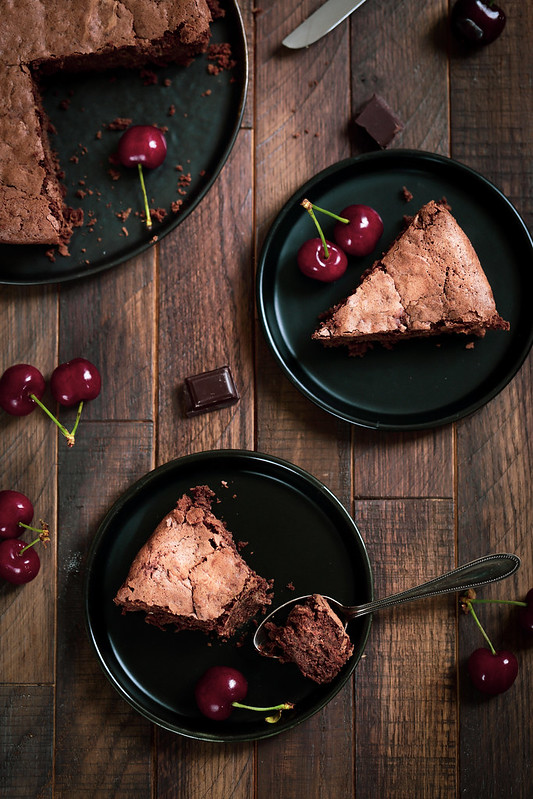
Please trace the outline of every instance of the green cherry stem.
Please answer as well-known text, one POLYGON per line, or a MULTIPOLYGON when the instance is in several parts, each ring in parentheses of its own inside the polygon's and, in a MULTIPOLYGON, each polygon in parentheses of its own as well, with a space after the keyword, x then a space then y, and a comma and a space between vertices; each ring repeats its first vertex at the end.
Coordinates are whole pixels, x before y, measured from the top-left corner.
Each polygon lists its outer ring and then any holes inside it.
POLYGON ((47 525, 43 525, 43 529, 38 537, 34 539, 31 543, 29 543, 21 549, 18 553, 19 556, 39 542, 41 542, 45 545, 50 541, 50 537, 49 532, 47 525))
POLYGON ((236 701, 232 702, 232 707, 255 711, 264 713, 265 712, 272 714, 267 716, 265 720, 269 723, 276 723, 280 719, 282 710, 294 709, 294 704, 287 702, 268 707, 260 707, 247 705, 236 701))
POLYGON ((19 526, 31 531, 36 532, 41 534, 44 533, 48 534, 48 526, 46 525, 41 521, 41 524, 43 524, 43 528, 38 528, 31 526, 19 521, 18 524, 19 526))
POLYGON ((469 611, 487 643, 493 655, 495 655, 496 651, 493 646, 489 638, 479 620, 472 606, 472 600, 468 599, 464 604, 467 605, 469 611))
POLYGON ((329 216, 337 221, 347 224, 351 221, 346 218, 341 217, 330 211, 322 208, 314 204, 311 204, 313 209, 317 210, 320 212, 329 216))
POLYGON ((143 171, 141 162, 137 164, 139 176, 143 197, 146 219, 146 224, 148 228, 152 228, 152 223, 148 200, 147 195, 145 184, 143 171))
POLYGON ((82 400, 79 404, 76 417, 74 426, 71 432, 72 439, 74 440, 75 435, 79 424, 82 412, 83 406, 83 402, 82 400))
POLYGON ((516 600, 485 599, 469 599, 467 603, 486 604, 502 604, 513 605, 523 607, 527 607, 527 603, 522 601, 516 600))
POLYGON ((328 259, 329 257, 329 251, 327 245, 326 240, 320 225, 317 220, 313 210, 313 206, 309 200, 305 199, 300 203, 308 212, 313 220, 317 228, 323 246, 325 258, 328 259))
POLYGON ((57 426, 66 438, 69 447, 73 446, 75 442, 74 435, 67 430, 58 420, 46 406, 38 399, 36 395, 30 394, 31 399, 42 409, 57 426))

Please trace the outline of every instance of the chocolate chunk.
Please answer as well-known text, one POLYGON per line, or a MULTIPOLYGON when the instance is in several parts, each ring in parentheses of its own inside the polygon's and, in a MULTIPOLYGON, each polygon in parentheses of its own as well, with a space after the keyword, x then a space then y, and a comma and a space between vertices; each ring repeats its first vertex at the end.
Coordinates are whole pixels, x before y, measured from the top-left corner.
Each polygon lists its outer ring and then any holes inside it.
POLYGON ((216 369, 185 378, 183 392, 184 390, 185 415, 191 417, 208 411, 217 410, 237 403, 240 397, 235 385, 231 371, 229 366, 223 366, 216 369))
POLYGON ((402 130, 404 126, 401 121, 385 101, 380 95, 374 94, 355 118, 355 123, 366 130, 367 132, 381 148, 386 148, 392 141, 398 132, 402 130))

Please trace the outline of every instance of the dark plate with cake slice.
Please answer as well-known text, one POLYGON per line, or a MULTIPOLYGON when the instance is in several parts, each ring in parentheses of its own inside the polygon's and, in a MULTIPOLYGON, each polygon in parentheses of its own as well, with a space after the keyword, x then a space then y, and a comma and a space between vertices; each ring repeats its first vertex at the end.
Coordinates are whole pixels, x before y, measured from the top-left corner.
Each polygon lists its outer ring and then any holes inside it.
POLYGON ((83 225, 75 228, 68 246, 69 255, 61 255, 56 247, 46 244, 0 244, 0 283, 24 285, 64 282, 89 276, 116 266, 146 250, 178 226, 200 202, 213 185, 232 150, 243 116, 247 92, 248 64, 244 26, 236 0, 223 0, 225 15, 211 23, 210 50, 195 56, 189 67, 179 65, 114 68, 99 72, 58 73, 42 80, 43 107, 54 129, 49 138, 63 171, 67 206, 83 209, 83 225), (123 120, 131 120, 132 124, 153 125, 165 128, 168 149, 165 163, 156 169, 144 171, 150 207, 156 210, 152 229, 148 230, 143 221, 143 201, 137 171, 119 166, 113 160, 122 131, 123 120))
MULTIPOLYGON (((390 150, 360 156, 331 165, 299 189, 280 212, 264 241, 257 273, 257 297, 260 320, 266 340, 285 374, 305 396, 324 410, 350 423, 374 429, 409 430, 435 427, 459 420, 477 410, 499 393, 517 373, 533 343, 533 322, 529 307, 533 278, 531 267, 533 241, 519 214, 502 192, 480 174, 450 158, 422 151, 390 150), (510 324, 510 329, 489 329, 484 336, 453 334, 398 340, 390 350, 377 343, 361 357, 353 357, 346 346, 328 346, 312 338, 321 317, 353 295, 363 275, 405 229, 405 216, 414 217, 424 205, 444 200, 476 252, 502 318, 510 324), (300 273, 295 258, 301 243, 317 234, 314 225, 300 203, 305 197, 318 206, 337 213, 350 204, 359 203, 373 207, 383 218, 384 232, 374 252, 362 258, 349 257, 347 271, 334 283, 321 283, 300 273)), ((334 221, 319 215, 326 237, 331 239, 334 221)), ((382 273, 380 265, 374 275, 382 273)))
MULTIPOLYGON (((140 612, 122 612, 114 598, 121 600, 142 569, 153 570, 155 564, 148 565, 145 544, 156 531, 161 544, 161 522, 167 519, 169 526, 177 522, 169 517, 178 500, 196 486, 208 486, 214 493, 211 510, 224 527, 209 519, 224 537, 227 528, 247 566, 262 578, 273 581, 272 609, 294 597, 315 592, 333 596, 349 604, 367 601, 372 595, 372 574, 365 545, 354 521, 333 494, 313 476, 287 461, 253 451, 221 450, 190 455, 162 465, 139 480, 113 505, 101 524, 89 551, 85 583, 85 612, 89 636, 104 672, 120 695, 147 719, 166 729, 188 737, 213 741, 244 741, 272 737, 310 718, 337 694, 349 678, 363 652, 370 629, 370 616, 350 624, 348 631, 355 651, 333 681, 320 685, 303 676, 296 665, 261 656, 253 647, 254 621, 249 621, 227 640, 218 635, 218 622, 211 634, 192 628, 182 614, 179 619, 180 632, 145 622, 146 595, 139 605, 140 612), (247 704, 264 706, 292 701, 294 710, 284 711, 278 723, 268 724, 261 713, 236 709, 226 721, 213 721, 201 715, 194 701, 194 686, 201 675, 212 665, 232 666, 242 672, 248 681, 247 704)), ((155 622, 169 622, 159 609, 155 622)), ((184 524, 183 515, 179 515, 178 529, 184 524)), ((199 514, 187 520, 194 526, 199 514)))

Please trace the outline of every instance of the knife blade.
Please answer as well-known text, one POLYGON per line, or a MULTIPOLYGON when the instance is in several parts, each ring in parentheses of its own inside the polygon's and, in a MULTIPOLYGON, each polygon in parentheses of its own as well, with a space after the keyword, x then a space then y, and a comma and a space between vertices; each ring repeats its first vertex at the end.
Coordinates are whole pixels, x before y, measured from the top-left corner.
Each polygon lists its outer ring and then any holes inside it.
POLYGON ((365 2, 365 0, 328 0, 282 41, 283 45, 294 50, 311 45, 332 30, 343 21, 355 10, 365 2))

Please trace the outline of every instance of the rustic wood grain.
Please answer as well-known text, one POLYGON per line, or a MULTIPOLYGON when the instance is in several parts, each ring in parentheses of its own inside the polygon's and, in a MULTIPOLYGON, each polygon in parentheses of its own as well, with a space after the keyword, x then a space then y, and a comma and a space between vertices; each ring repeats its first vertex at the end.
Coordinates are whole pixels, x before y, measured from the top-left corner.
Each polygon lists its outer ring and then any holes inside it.
MULTIPOLYGON (((356 796, 372 797, 378 785, 380 795, 408 799, 415 796, 430 799, 448 799, 455 794, 457 744, 455 676, 455 598, 448 595, 381 611, 374 615, 366 651, 357 668, 355 702, 356 796)), ((358 500, 355 504, 355 517, 367 546, 374 572, 376 598, 409 588, 448 570, 454 566, 455 548, 453 500, 358 500)))
MULTIPOLYGON (((56 477, 55 470, 57 435, 55 426, 39 409, 28 416, 16 417, 1 412, 0 427, 2 477, 1 488, 17 490, 28 496, 34 507, 36 520, 43 519, 50 525, 51 541, 47 548, 40 547, 41 569, 35 580, 23 586, 14 586, 4 583, 0 586, 0 679, 6 683, 52 683, 54 679, 55 590, 56 524, 56 477)), ((16 363, 34 364, 47 379, 55 366, 55 349, 57 345, 57 298, 53 288, 34 288, 4 287, 0 295, 0 339, 3 345, 1 371, 16 363)), ((47 391, 43 399, 53 407, 51 395, 47 391)), ((26 532, 21 538, 32 541, 26 532)))
POLYGON ((53 795, 53 692, 52 686, 20 685, 0 686, 0 751, 2 759, 0 763, 0 795, 10 799, 26 799, 31 796, 37 799, 50 799, 53 795))
POLYGON ((118 799, 134 796, 149 796, 151 780, 151 725, 129 707, 106 679, 89 642, 85 631, 83 583, 87 553, 99 523, 112 503, 135 481, 149 470, 152 458, 153 428, 150 423, 120 422, 88 423, 73 450, 60 451, 59 472, 70 476, 59 488, 58 604, 57 677, 55 716, 55 797, 88 796, 118 799))

